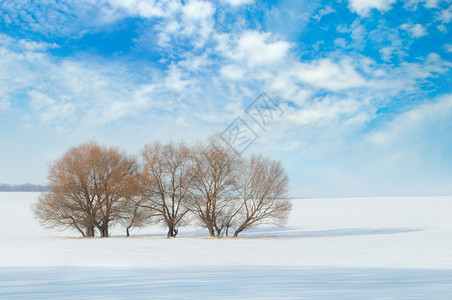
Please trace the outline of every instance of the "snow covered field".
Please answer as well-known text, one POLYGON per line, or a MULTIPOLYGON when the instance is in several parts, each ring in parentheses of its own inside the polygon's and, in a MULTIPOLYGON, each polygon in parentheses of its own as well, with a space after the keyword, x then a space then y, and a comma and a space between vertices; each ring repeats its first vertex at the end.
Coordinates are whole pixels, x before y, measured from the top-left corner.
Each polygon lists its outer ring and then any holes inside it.
POLYGON ((132 232, 132 238, 125 238, 121 228, 113 232, 115 237, 106 239, 80 239, 72 232, 52 232, 41 228, 30 212, 30 204, 37 199, 38 193, 0 193, 0 299, 94 298, 111 299, 223 299, 227 298, 280 299, 452 299, 452 197, 313 199, 293 200, 294 207, 287 228, 268 227, 245 233, 238 239, 210 239, 205 237, 206 233, 192 228, 181 228, 179 238, 167 240, 165 230, 154 227, 132 232))

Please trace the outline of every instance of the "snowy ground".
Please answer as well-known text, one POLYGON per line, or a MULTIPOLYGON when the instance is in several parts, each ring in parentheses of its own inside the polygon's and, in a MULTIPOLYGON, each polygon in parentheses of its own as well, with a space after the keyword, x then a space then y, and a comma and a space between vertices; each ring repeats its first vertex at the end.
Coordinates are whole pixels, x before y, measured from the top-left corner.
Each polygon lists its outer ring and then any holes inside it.
POLYGON ((29 205, 37 199, 37 193, 0 193, 0 299, 25 298, 29 299, 70 298, 137 299, 223 299, 227 298, 278 299, 452 299, 452 197, 392 198, 308 199, 293 200, 294 207, 288 226, 284 228, 269 227, 246 233, 239 239, 205 239, 205 232, 189 228, 180 230, 180 237, 166 240, 164 229, 148 228, 131 234, 136 237, 124 238, 122 230, 114 231, 115 237, 107 239, 79 239, 71 232, 52 232, 42 229, 32 216, 29 205))

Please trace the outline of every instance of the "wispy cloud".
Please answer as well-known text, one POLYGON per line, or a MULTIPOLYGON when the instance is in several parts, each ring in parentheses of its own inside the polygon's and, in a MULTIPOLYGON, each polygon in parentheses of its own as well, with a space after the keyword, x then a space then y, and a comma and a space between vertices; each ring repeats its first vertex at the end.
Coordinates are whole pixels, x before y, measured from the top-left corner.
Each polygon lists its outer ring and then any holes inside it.
POLYGON ((396 2, 396 0, 349 0, 349 6, 351 10, 357 13, 362 16, 367 16, 372 9, 375 9, 383 12, 388 10, 391 9, 392 4, 396 2))
POLYGON ((452 19, 452 3, 447 9, 443 9, 440 13, 437 18, 441 21, 445 23, 449 23, 452 19))
POLYGON ((325 6, 327 7, 321 8, 314 16, 313 14, 313 18, 319 21, 322 17, 332 13, 336 12, 336 10, 330 6, 325 6))
POLYGON ((452 52, 452 44, 447 44, 446 43, 445 48, 447 51, 448 52, 452 52))
POLYGON ((220 45, 218 49, 221 54, 226 57, 230 57, 234 61, 246 65, 251 68, 260 67, 274 67, 282 63, 286 56, 290 47, 290 43, 279 40, 271 41, 272 38, 270 33, 262 33, 255 31, 246 31, 236 38, 228 34, 224 34, 220 40, 220 45))
POLYGON ((401 25, 401 29, 408 31, 414 38, 419 38, 428 34, 424 26, 420 24, 413 24, 405 23, 401 25))
POLYGON ((414 8, 415 11, 420 3, 421 3, 427 8, 436 8, 438 7, 440 2, 443 2, 443 0, 407 0, 405 4, 406 7, 413 8, 414 8))
MULTIPOLYGON (((393 0, 333 2, 326 6, 306 1, 295 3, 283 1, 272 5, 253 1, 203 1, 86 0, 78 2, 62 1, 54 5, 5 1, 0 4, 4 33, 0 34, 0 113, 14 112, 22 122, 21 127, 31 132, 43 131, 50 135, 54 133, 68 143, 94 138, 126 145, 141 145, 149 139, 197 139, 224 130, 237 116, 246 117, 244 110, 262 90, 266 91, 284 109, 284 116, 274 122, 271 129, 261 135, 252 150, 270 153, 282 159, 292 160, 294 169, 309 164, 327 182, 332 174, 349 176, 351 182, 360 182, 356 164, 364 164, 370 171, 369 156, 380 162, 405 131, 412 131, 411 137, 431 125, 435 117, 445 121, 449 107, 447 95, 452 94, 448 82, 452 65, 449 59, 450 45, 444 43, 444 34, 436 29, 442 25, 445 32, 450 31, 447 3, 438 1, 410 1, 398 6, 393 0), (108 45, 123 44, 124 51, 102 51, 108 45), (416 9, 420 4, 429 21, 416 17, 416 9), (397 13, 406 10, 414 16, 397 18, 397 13), (427 36, 436 42, 427 45, 421 41, 427 36), (366 149, 368 157, 355 149, 366 149), (335 165, 336 160, 344 161, 343 165, 335 165), (372 146, 381 149, 372 153, 372 146)), ((408 151, 410 140, 406 145, 396 151, 408 151)))
MULTIPOLYGON (((452 118, 452 95, 448 95, 440 98, 433 102, 429 102, 402 113, 386 124, 380 129, 370 134, 369 139, 375 145, 381 147, 390 147, 395 143, 405 142, 410 139, 414 138, 420 131, 427 132, 429 127, 435 127, 434 124, 441 126, 441 123, 445 125, 444 121, 452 118)), ((432 132, 429 134, 439 134, 443 131, 439 132, 432 132)))
POLYGON ((227 3, 233 6, 237 6, 241 5, 254 3, 254 0, 222 0, 222 1, 227 3))

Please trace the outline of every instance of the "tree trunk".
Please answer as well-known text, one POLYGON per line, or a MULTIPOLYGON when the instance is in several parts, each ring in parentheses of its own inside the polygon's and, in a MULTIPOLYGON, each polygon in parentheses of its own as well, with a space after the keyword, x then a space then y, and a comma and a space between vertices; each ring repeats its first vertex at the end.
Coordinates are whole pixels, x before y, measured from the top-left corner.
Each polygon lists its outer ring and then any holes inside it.
POLYGON ((92 237, 96 236, 94 234, 94 228, 93 226, 89 226, 88 228, 87 226, 86 237, 92 237))
POLYGON ((220 229, 216 226, 215 225, 216 236, 217 238, 221 238, 221 229, 220 229))
POLYGON ((215 237, 215 233, 213 227, 210 227, 209 225, 208 229, 210 236, 211 237, 215 237))
POLYGON ((101 237, 108 237, 108 227, 103 227, 99 226, 98 229, 101 237))
POLYGON ((237 229, 234 234, 234 237, 237 237, 239 233, 247 229, 247 227, 248 229, 251 223, 252 225, 252 220, 248 217, 237 229))
POLYGON ((167 236, 168 238, 172 237, 176 237, 176 236, 178 232, 178 231, 175 227, 174 225, 169 225, 168 227, 168 231, 167 236))
POLYGON ((235 232, 233 236, 234 237, 238 237, 238 234, 244 230, 245 228, 242 226, 240 226, 235 232))
POLYGON ((130 227, 126 227, 126 233, 127 237, 130 237, 129 228, 130 227))
POLYGON ((109 224, 109 220, 107 219, 102 219, 100 223, 97 226, 98 229, 100 233, 101 237, 108 237, 109 235, 108 230, 109 224))

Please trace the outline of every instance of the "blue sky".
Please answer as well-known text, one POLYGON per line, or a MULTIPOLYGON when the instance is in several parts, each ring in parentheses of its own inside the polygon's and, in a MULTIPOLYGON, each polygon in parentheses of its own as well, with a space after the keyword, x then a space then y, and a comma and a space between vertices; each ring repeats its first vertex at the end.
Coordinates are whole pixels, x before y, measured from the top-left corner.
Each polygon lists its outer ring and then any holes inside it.
POLYGON ((45 184, 49 163, 59 157, 71 146, 90 140, 121 147, 131 154, 138 154, 144 144, 154 141, 205 140, 209 135, 222 133, 238 116, 258 137, 242 154, 260 153, 282 161, 290 177, 290 195, 299 197, 356 196, 452 195, 452 1, 426 0, 258 1, 254 0, 185 1, 129 0, 29 1, 3 0, 0 4, 0 182, 14 184, 28 182, 45 184), (282 113, 262 128, 246 113, 247 107, 264 91, 282 113))

